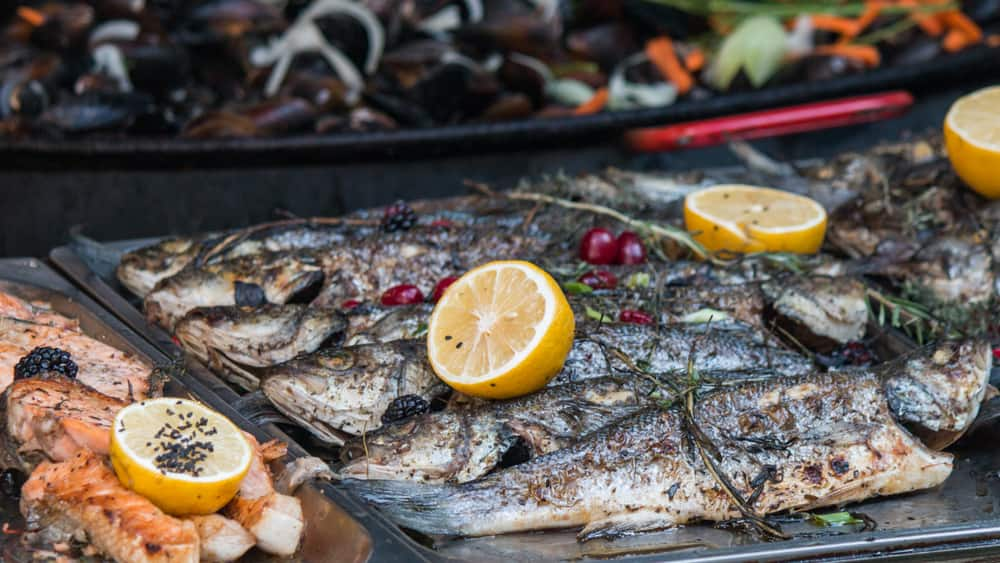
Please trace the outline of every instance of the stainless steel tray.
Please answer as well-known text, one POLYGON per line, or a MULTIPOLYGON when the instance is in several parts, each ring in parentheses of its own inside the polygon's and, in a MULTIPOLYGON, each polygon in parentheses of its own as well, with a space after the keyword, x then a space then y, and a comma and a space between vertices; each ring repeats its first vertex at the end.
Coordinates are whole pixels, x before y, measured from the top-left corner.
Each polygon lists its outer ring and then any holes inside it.
MULTIPOLYGON (((84 332, 114 347, 132 354, 153 366, 164 366, 170 363, 170 359, 42 262, 30 259, 0 259, 0 290, 28 299, 49 301, 57 312, 78 319, 84 332)), ((295 560, 314 562, 363 562, 369 560, 376 545, 366 528, 337 505, 326 492, 327 486, 310 481, 295 493, 302 502, 306 523, 302 546, 295 560)), ((216 394, 197 378, 183 372, 172 373, 165 387, 165 395, 196 398, 221 412, 262 441, 274 438, 287 439, 278 432, 255 425, 234 409, 228 401, 216 394)), ((16 535, 4 535, 0 537, 0 560, 20 561, 19 555, 32 556, 23 551, 16 535)), ((306 454, 296 445, 290 442, 290 455, 271 466, 276 471, 281 471, 287 461, 306 454)), ((0 513, 7 521, 14 521, 17 515, 17 506, 2 506, 0 513)), ((247 557, 246 561, 273 561, 273 558, 255 550, 247 557)), ((395 559, 413 560, 407 555, 395 559)))
MULTIPOLYGON (((841 528, 819 528, 803 523, 784 523, 785 530, 796 534, 795 539, 772 543, 738 532, 699 525, 617 539, 578 543, 572 531, 520 534, 429 543, 431 549, 422 548, 398 528, 386 533, 396 541, 409 544, 430 559, 454 559, 468 561, 505 561, 598 560, 720 562, 769 561, 860 561, 886 558, 894 561, 963 560, 968 557, 1000 561, 1000 449, 975 446, 979 442, 969 439, 950 450, 957 456, 954 474, 939 488, 912 494, 868 501, 851 507, 852 511, 864 513, 877 523, 876 530, 864 532, 841 528)), ((150 326, 113 275, 113 265, 88 256, 80 256, 67 246, 52 250, 50 260, 132 328, 172 355, 180 351, 161 328, 150 326)), ((110 249, 126 251, 154 242, 155 238, 107 243, 110 249)), ((338 488, 341 499, 350 499, 351 505, 361 505, 363 501, 338 488)), ((901 343, 888 343, 890 350, 901 343)))

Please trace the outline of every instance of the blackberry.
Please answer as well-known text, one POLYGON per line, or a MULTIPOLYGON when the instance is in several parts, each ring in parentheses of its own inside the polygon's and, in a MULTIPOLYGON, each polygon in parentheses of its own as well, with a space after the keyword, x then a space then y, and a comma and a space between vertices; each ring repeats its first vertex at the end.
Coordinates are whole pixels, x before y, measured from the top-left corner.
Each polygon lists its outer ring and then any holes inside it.
POLYGON ((383 424, 389 424, 403 420, 423 413, 429 411, 429 402, 420 396, 415 394, 411 394, 395 398, 380 418, 383 424))
POLYGON ((382 230, 390 233, 398 231, 403 231, 411 229, 416 223, 416 213, 404 201, 398 201, 386 209, 381 223, 382 230))
POLYGON ((74 379, 78 371, 78 366, 71 358, 69 353, 58 348, 50 347, 37 347, 19 360, 15 367, 15 379, 19 379, 33 376, 43 373, 53 371, 74 379))

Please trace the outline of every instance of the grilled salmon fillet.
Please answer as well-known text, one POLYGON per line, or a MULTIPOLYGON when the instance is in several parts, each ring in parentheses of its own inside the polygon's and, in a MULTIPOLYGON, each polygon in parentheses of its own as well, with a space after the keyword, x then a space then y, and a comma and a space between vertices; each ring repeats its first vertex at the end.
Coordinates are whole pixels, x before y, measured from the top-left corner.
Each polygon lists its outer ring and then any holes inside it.
POLYGON ((35 322, 68 330, 79 330, 78 320, 68 318, 53 311, 48 303, 40 302, 29 302, 8 293, 0 292, 0 317, 5 317, 35 322))
POLYGON ((111 428, 115 414, 128 403, 104 395, 76 381, 59 376, 16 380, 5 392, 2 399, 5 415, 6 431, 0 439, 6 441, 7 465, 15 465, 27 470, 41 460, 63 461, 70 459, 82 450, 103 454, 108 452, 111 428))
POLYGON ((195 563, 199 562, 200 542, 195 523, 166 515, 148 500, 124 487, 113 472, 105 457, 82 450, 68 461, 56 463, 44 462, 35 469, 23 487, 20 507, 30 530, 39 531, 46 541, 66 541, 71 538, 87 541, 104 554, 117 561, 133 563, 195 563))
MULTIPOLYGON (((21 348, 23 352, 13 362, 36 347, 45 346, 57 347, 70 353, 79 370, 78 377, 79 381, 106 395, 120 399, 140 400, 160 394, 159 384, 153 376, 151 367, 129 354, 101 342, 77 331, 21 320, 2 318, 0 322, 0 341, 10 346, 21 348)), ((7 354, 0 362, 0 366, 5 366, 12 361, 13 348, 8 348, 7 354)), ((12 369, 0 374, 0 383, 13 378, 12 369)))
POLYGON ((275 555, 290 556, 297 550, 303 530, 303 515, 300 501, 296 497, 280 494, 275 491, 271 474, 266 464, 269 459, 275 459, 285 452, 274 441, 261 445, 251 435, 247 436, 254 448, 254 457, 249 471, 241 484, 240 489, 235 498, 224 508, 223 513, 241 524, 256 538, 257 545, 261 550, 275 555))

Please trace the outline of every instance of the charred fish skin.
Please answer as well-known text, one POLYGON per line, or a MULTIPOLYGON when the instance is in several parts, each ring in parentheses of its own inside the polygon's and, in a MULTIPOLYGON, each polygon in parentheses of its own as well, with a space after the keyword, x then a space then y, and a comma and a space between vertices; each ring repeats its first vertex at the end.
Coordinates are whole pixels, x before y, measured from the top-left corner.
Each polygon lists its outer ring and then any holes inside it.
POLYGON ((850 277, 795 276, 761 284, 767 306, 777 325, 810 350, 827 351, 835 346, 861 340, 865 335, 869 313, 866 297, 866 287, 860 280, 850 277))
POLYGON ((876 368, 884 380, 887 399, 897 418, 933 447, 943 448, 961 437, 975 419, 988 388, 988 383, 993 364, 992 346, 987 339, 972 339, 963 341, 943 342, 886 363, 876 368))
POLYGON ((809 373, 814 367, 808 358, 773 343, 764 342, 757 332, 740 328, 679 325, 659 326, 618 323, 585 323, 578 326, 577 335, 563 368, 550 385, 557 385, 609 375, 626 375, 642 371, 657 375, 687 373, 689 359, 693 360, 693 366, 700 373, 709 373, 723 377, 729 372, 735 377, 758 375, 771 377, 778 374, 797 375, 809 373))
POLYGON ((154 244, 126 253, 122 258, 116 270, 116 276, 120 283, 138 297, 143 298, 160 282, 180 272, 194 260, 201 248, 202 240, 195 238, 169 238, 154 244))
POLYGON ((473 403, 436 412, 431 412, 383 427, 347 443, 341 452, 345 463, 340 472, 341 478, 382 479, 402 479, 426 482, 466 482, 480 477, 493 470, 518 438, 532 458, 567 446, 586 434, 637 411, 653 401, 651 385, 635 379, 601 378, 579 383, 547 388, 526 397, 491 403, 473 403))
POLYGON ((176 324, 175 334, 185 348, 201 361, 214 367, 234 383, 248 390, 256 389, 259 382, 252 369, 274 365, 290 360, 299 355, 312 352, 333 336, 343 331, 346 325, 344 316, 335 310, 296 304, 266 304, 256 307, 212 307, 193 309, 176 324))
POLYGON ((351 346, 418 338, 426 334, 427 324, 433 309, 433 304, 423 303, 423 304, 389 307, 385 306, 363 305, 350 310, 346 315, 348 324, 344 336, 344 346, 351 346))
POLYGON ((429 534, 472 536, 583 526, 580 539, 627 534, 699 521, 720 521, 739 516, 740 512, 712 476, 700 448, 712 450, 718 473, 726 476, 743 498, 755 498, 753 509, 762 513, 827 506, 932 487, 942 482, 952 471, 951 455, 930 451, 893 420, 879 378, 872 374, 835 373, 751 383, 706 396, 696 402, 693 420, 709 444, 688 440, 690 424, 679 409, 652 408, 613 424, 564 449, 463 485, 427 485, 401 481, 344 480, 344 484, 374 504, 398 524, 429 534), (759 481, 764 483, 758 495, 753 496, 759 481))
POLYGON ((315 258, 309 253, 278 254, 263 253, 241 257, 196 269, 190 268, 160 282, 144 299, 144 306, 148 319, 170 330, 190 310, 200 307, 235 305, 238 282, 244 284, 254 284, 262 289, 267 302, 283 304, 297 293, 322 281, 324 276, 315 258))
POLYGON ((397 341, 390 343, 321 350, 263 370, 261 380, 261 389, 278 410, 310 431, 319 439, 335 445, 342 445, 345 435, 358 435, 381 427, 380 418, 392 400, 405 395, 416 394, 428 400, 443 390, 426 357, 423 341, 397 341))
POLYGON ((459 275, 483 263, 497 259, 532 259, 544 254, 548 246, 547 238, 521 235, 494 229, 447 229, 416 227, 408 231, 361 238, 325 253, 322 258, 327 278, 323 290, 315 302, 321 305, 338 306, 346 300, 375 301, 386 289, 402 283, 410 283, 429 288, 446 275, 459 275))

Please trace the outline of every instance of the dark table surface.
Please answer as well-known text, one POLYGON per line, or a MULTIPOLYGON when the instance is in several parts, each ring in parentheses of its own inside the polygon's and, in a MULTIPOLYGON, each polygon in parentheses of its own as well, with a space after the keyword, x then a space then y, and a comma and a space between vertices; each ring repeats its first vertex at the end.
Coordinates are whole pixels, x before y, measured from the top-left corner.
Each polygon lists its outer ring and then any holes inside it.
MULTIPOLYGON (((609 138, 604 144, 504 151, 480 155, 345 163, 304 167, 231 167, 222 162, 212 169, 193 169, 180 162, 171 170, 62 170, 58 161, 49 162, 40 169, 0 171, 0 256, 43 256, 53 247, 66 242, 70 227, 80 225, 85 234, 101 241, 230 228, 273 219, 280 210, 301 216, 335 215, 358 208, 376 206, 399 199, 453 195, 466 192, 463 179, 483 181, 498 187, 510 187, 522 179, 560 172, 576 174, 612 166, 641 170, 678 170, 738 163, 726 147, 637 155, 621 150, 618 138, 609 138)), ((903 117, 878 123, 759 141, 754 145, 775 157, 786 160, 828 156, 849 150, 862 149, 880 141, 897 139, 908 132, 939 130, 949 104, 960 95, 991 82, 985 79, 919 96, 917 105, 903 117)))

